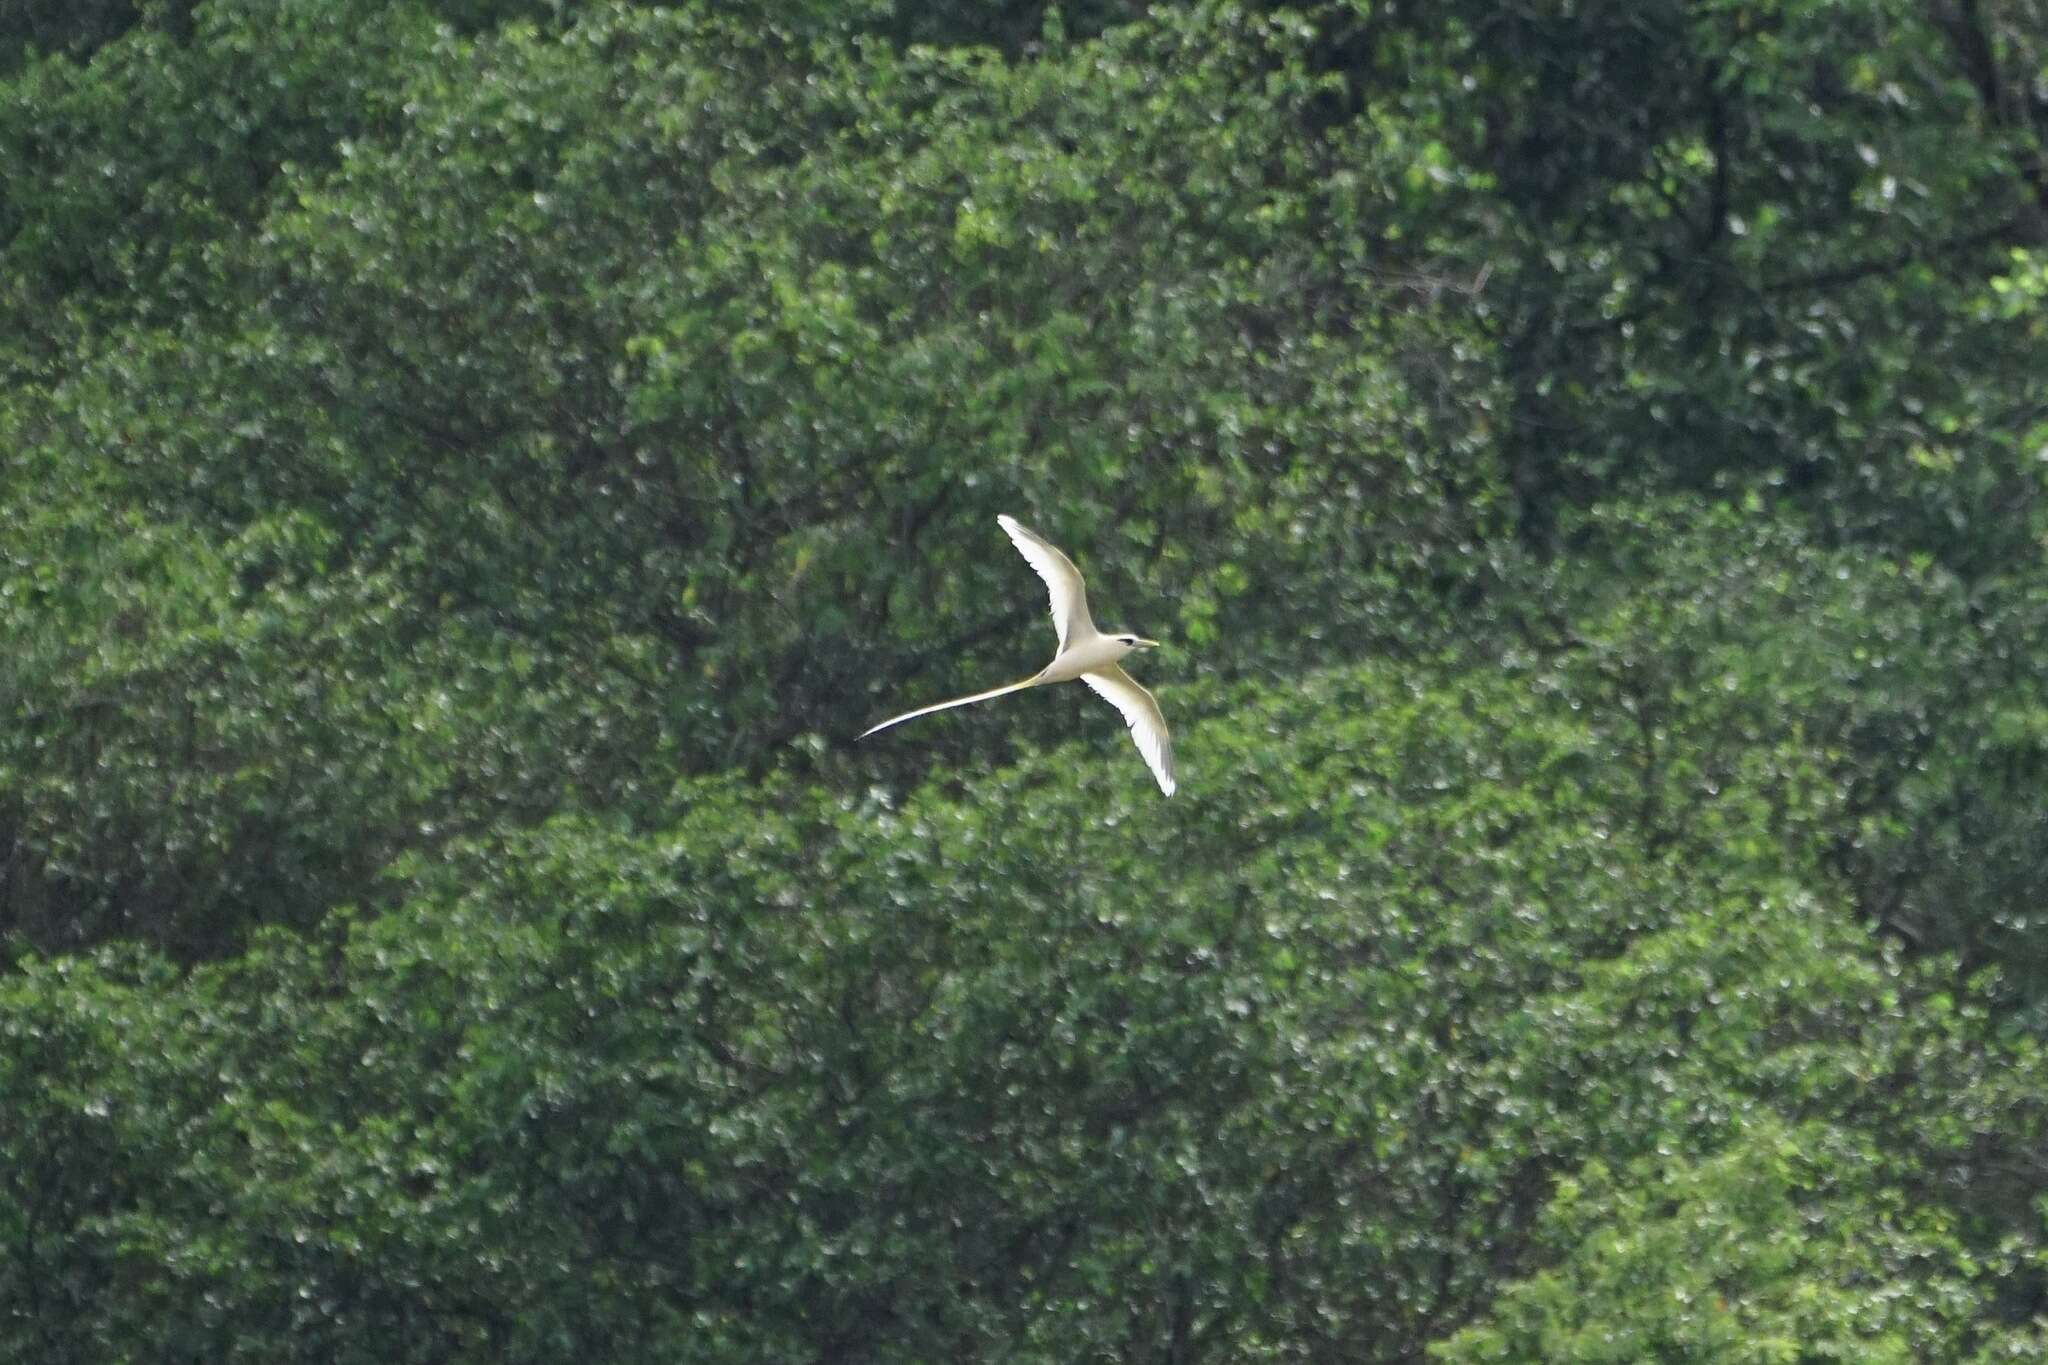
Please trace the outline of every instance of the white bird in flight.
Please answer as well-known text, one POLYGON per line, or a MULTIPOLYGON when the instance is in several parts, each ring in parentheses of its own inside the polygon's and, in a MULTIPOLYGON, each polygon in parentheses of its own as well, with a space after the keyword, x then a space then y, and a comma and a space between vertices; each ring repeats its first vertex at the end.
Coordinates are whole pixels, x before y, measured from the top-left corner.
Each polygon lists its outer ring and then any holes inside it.
POLYGON ((863 734, 861 739, 916 717, 1044 685, 1079 679, 1116 707, 1125 719, 1137 746, 1164 793, 1171 797, 1177 787, 1167 727, 1154 696, 1121 669, 1118 661, 1135 649, 1158 646, 1156 641, 1126 633, 1105 634, 1097 630, 1089 614, 1082 577, 1072 562, 1057 548, 1006 514, 997 519, 1023 557, 1047 584, 1059 645, 1055 658, 1040 672, 1018 682, 923 707, 886 720, 863 734))

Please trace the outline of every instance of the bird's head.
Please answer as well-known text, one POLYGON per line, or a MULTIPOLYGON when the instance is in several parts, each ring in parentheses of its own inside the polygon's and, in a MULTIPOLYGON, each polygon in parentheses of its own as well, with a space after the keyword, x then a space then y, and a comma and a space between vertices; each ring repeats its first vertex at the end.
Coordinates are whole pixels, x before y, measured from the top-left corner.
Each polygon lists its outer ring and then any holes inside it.
POLYGON ((1121 633, 1112 637, 1128 649, 1152 648, 1159 647, 1159 642, 1127 633, 1121 633))

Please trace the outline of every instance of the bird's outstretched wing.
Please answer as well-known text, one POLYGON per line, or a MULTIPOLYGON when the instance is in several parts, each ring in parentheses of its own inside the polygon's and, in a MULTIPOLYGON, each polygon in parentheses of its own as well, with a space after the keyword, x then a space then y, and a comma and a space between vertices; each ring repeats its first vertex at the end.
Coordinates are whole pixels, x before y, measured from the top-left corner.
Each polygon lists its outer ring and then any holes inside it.
POLYGON ((1039 680, 1038 674, 1024 680, 985 691, 944 701, 898 715, 875 726, 858 737, 864 738, 908 720, 938 711, 986 700, 1027 688, 1036 684, 1039 680))
POLYGON ((1164 793, 1169 796, 1175 793, 1177 786, 1168 730, 1155 698, 1117 665, 1113 664, 1106 668, 1082 673, 1081 680, 1118 709, 1130 729, 1136 744, 1164 793))
POLYGON ((1045 582, 1049 592, 1052 614, 1059 639, 1059 647, 1063 652, 1077 633, 1084 638, 1096 633, 1086 602, 1083 580, 1077 568, 1061 551, 1005 513, 997 519, 1021 554, 1045 582))

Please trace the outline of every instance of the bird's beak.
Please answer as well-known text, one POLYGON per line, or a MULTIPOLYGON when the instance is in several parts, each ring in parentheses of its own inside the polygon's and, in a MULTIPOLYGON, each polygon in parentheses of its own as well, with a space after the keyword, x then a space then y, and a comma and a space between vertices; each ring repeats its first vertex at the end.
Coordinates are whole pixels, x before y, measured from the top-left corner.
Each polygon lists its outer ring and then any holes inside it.
POLYGON ((1141 647, 1160 647, 1160 642, 1142 637, 1137 637, 1136 644, 1141 647))

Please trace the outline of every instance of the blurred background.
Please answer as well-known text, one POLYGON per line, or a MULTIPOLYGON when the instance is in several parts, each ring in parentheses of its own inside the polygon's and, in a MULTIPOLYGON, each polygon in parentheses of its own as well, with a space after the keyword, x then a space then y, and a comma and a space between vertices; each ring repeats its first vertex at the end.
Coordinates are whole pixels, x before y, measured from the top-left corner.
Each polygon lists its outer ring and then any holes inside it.
POLYGON ((36 1361, 987 1360, 2025 1360, 2048 1350, 2048 952, 2040 893, 2048 867, 2048 12, 2038 0, 1335 0, 1331 3, 574 5, 516 0, 27 1, 0 10, 0 1357, 36 1361), (894 711, 1023 675, 1049 657, 1044 590, 994 524, 1013 513, 1077 559, 1102 622, 1164 640, 1141 670, 1174 727, 1182 792, 1162 800, 1110 707, 1063 688, 851 741, 894 711))

